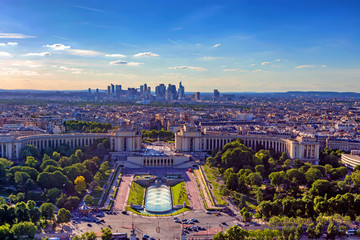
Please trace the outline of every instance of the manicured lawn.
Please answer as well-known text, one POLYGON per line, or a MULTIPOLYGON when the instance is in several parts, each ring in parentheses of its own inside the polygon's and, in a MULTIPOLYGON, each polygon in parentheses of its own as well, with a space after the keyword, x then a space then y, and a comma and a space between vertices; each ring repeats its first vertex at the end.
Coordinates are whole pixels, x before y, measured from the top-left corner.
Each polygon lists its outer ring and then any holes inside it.
POLYGON ((142 205, 145 191, 145 187, 143 187, 137 183, 136 182, 132 182, 130 191, 128 201, 128 205, 130 205, 132 201, 133 205, 142 205))
POLYGON ((103 190, 102 188, 99 188, 97 189, 92 192, 92 196, 95 198, 100 198, 102 194, 103 190))
POLYGON ((211 168, 205 165, 204 164, 203 168, 207 178, 209 181, 209 182, 212 187, 212 192, 214 196, 217 205, 225 205, 228 203, 222 198, 223 196, 220 191, 221 184, 218 181, 218 176, 220 176, 220 173, 217 168, 211 168))
POLYGON ((173 201, 174 201, 173 205, 183 205, 184 201, 188 207, 189 203, 186 187, 184 182, 182 182, 172 187, 173 201))

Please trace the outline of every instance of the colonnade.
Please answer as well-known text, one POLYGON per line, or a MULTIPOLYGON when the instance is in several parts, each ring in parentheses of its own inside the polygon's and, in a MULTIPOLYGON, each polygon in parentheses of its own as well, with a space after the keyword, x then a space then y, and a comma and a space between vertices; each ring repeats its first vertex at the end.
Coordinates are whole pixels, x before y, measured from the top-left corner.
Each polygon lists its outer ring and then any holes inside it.
POLYGON ((143 161, 143 165, 146 166, 173 166, 174 162, 174 159, 168 158, 144 158, 143 161))

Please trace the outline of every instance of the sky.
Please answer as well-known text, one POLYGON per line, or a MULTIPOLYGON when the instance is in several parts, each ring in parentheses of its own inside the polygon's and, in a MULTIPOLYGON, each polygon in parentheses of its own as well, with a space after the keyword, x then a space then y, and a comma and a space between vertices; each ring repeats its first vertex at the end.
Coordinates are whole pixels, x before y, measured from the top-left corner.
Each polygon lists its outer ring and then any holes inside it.
POLYGON ((210 92, 217 88, 221 92, 273 92, 296 91, 345 91, 360 92, 360 1, 356 0, 290 0, 224 0, 220 1, 208 0, 142 0, 78 0, 74 1, 24 0, 0 0, 0 89, 80 90, 91 88, 105 89, 110 83, 119 84, 125 89, 146 83, 154 89, 157 84, 177 84, 181 81, 187 91, 210 92))

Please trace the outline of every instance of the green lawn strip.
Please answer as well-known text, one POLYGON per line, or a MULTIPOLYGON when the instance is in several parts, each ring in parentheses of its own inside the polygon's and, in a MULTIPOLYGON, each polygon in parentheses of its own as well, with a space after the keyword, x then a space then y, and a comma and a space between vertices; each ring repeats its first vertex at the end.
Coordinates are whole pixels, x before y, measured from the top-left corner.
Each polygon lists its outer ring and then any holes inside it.
POLYGON ((185 184, 185 182, 181 182, 172 187, 173 201, 174 201, 173 204, 174 206, 179 205, 183 205, 184 201, 188 207, 189 205, 189 203, 188 196, 185 184))
POLYGON ((112 178, 108 188, 107 187, 106 193, 105 193, 101 203, 101 207, 102 206, 105 204, 107 197, 108 199, 109 192, 114 181, 115 180, 120 168, 119 166, 118 168, 113 171, 115 171, 113 175, 112 174, 112 178))
POLYGON ((207 167, 209 166, 204 165, 203 168, 206 175, 206 177, 212 187, 211 191, 212 191, 214 197, 217 204, 218 205, 227 205, 227 202, 222 198, 223 196, 220 191, 220 189, 221 185, 218 182, 218 178, 216 177, 220 175, 218 169, 214 169, 207 167))
POLYGON ((217 206, 216 205, 211 194, 209 189, 206 184, 206 182, 203 175, 201 170, 199 170, 200 172, 201 177, 200 181, 202 181, 204 185, 208 196, 213 206, 217 206))
POLYGON ((103 190, 102 188, 98 189, 92 190, 94 191, 90 194, 95 198, 100 198, 102 194, 103 190))
POLYGON ((132 201, 133 205, 142 205, 145 191, 145 187, 143 187, 137 183, 133 181, 131 185, 131 187, 129 195, 127 204, 130 205, 132 201))
POLYGON ((170 214, 160 214, 162 215, 148 214, 142 213, 128 206, 127 208, 126 206, 126 210, 142 216, 160 217, 169 216, 173 216, 178 215, 184 212, 189 211, 190 211, 190 208, 182 208, 175 212, 170 214))

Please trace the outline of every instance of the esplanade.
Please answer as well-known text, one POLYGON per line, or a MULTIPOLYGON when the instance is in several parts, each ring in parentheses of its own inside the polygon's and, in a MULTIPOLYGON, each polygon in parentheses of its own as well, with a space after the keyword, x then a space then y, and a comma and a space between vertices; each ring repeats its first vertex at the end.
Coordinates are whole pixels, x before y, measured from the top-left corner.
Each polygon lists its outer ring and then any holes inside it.
MULTIPOLYGON (((250 134, 246 135, 223 132, 217 133, 212 133, 206 132, 194 127, 183 125, 180 130, 175 135, 175 145, 174 150, 181 153, 206 152, 216 149, 220 150, 224 145, 236 139, 240 138, 246 146, 256 149, 258 147, 266 149, 271 149, 277 152, 287 152, 290 158, 299 160, 316 162, 319 158, 319 144, 314 137, 298 137, 294 139, 290 138, 275 136, 250 134)), ((62 144, 69 144, 70 148, 81 147, 93 144, 98 139, 109 139, 111 145, 110 148, 114 154, 124 152, 141 152, 142 146, 142 134, 135 128, 126 126, 122 126, 116 130, 113 130, 107 133, 83 133, 61 134, 46 134, 23 136, 17 136, 8 134, 0 135, 0 157, 4 157, 10 159, 20 159, 21 155, 21 150, 28 145, 34 145, 41 151, 48 147, 55 149, 62 144)), ((156 162, 144 155, 144 157, 136 160, 136 163, 145 166, 169 166, 176 165, 176 163, 166 160, 156 160, 156 162)), ((183 158, 180 162, 185 161, 183 158)))

